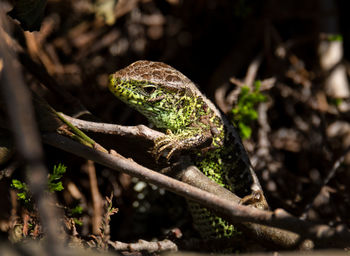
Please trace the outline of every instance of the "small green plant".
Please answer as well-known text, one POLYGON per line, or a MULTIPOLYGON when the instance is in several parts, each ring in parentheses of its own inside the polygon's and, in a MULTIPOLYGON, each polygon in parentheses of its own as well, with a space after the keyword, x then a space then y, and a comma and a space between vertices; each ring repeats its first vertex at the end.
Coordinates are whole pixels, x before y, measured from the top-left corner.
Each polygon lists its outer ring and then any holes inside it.
MULTIPOLYGON (((51 192, 60 191, 64 189, 64 188, 61 181, 60 180, 65 172, 66 172, 66 168, 63 164, 59 164, 58 166, 55 165, 52 173, 49 174, 48 179, 48 190, 51 192)), ((12 182, 11 186, 17 190, 18 190, 17 196, 19 200, 23 201, 27 205, 31 203, 31 195, 29 190, 27 184, 16 179, 13 179, 12 182)))
POLYGON ((21 200, 26 204, 28 204, 31 200, 31 196, 29 195, 29 191, 27 186, 26 183, 22 183, 22 182, 16 179, 13 179, 12 182, 11 186, 16 189, 18 190, 17 196, 19 200, 21 200))
POLYGON ((338 41, 342 42, 343 40, 343 38, 341 34, 330 34, 332 35, 328 35, 327 39, 329 39, 327 40, 331 42, 334 41, 338 41))
POLYGON ((83 211, 83 208, 81 206, 77 205, 77 206, 71 209, 70 212, 70 216, 79 215, 81 215, 83 211))
POLYGON ((343 99, 339 98, 329 98, 328 101, 328 103, 337 107, 339 107, 339 106, 343 101, 343 99))
POLYGON ((83 208, 80 206, 78 205, 71 209, 68 209, 68 216, 72 218, 73 219, 75 224, 79 226, 82 226, 83 224, 81 220, 80 221, 79 216, 81 216, 83 212, 83 208))
POLYGON ((231 111, 233 117, 232 118, 233 123, 237 126, 241 136, 243 140, 244 139, 250 138, 252 131, 250 126, 252 122, 258 118, 258 114, 255 108, 258 103, 266 101, 266 96, 260 93, 261 82, 257 80, 254 84, 254 89, 252 90, 247 86, 243 86, 239 95, 237 105, 231 111))
POLYGON ((61 181, 60 180, 65 172, 66 172, 66 166, 60 163, 57 167, 55 164, 53 171, 53 173, 49 174, 48 183, 49 191, 51 192, 58 191, 62 191, 64 188, 61 181))

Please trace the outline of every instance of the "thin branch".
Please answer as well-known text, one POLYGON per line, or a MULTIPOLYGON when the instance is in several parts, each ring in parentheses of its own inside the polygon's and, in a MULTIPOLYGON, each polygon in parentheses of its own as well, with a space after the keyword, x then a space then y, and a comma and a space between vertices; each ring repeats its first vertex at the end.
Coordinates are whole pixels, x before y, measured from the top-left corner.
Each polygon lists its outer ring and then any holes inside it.
POLYGON ((250 64, 247 71, 246 76, 244 80, 244 84, 251 88, 253 87, 253 84, 256 78, 257 72, 259 68, 263 58, 263 54, 261 53, 259 54, 258 54, 250 64))
POLYGON ((154 252, 174 251, 178 251, 177 246, 174 242, 166 239, 162 241, 151 242, 143 240, 138 240, 138 242, 136 243, 125 243, 117 241, 113 242, 114 241, 109 241, 109 245, 111 245, 115 250, 120 251, 129 251, 133 252, 138 251, 146 251, 151 253, 154 252))
MULTIPOLYGON (((176 164, 171 167, 163 169, 161 172, 174 177, 177 179, 201 189, 218 195, 223 198, 227 198, 228 200, 232 200, 239 203, 241 199, 226 189, 214 182, 207 177, 194 166, 190 163, 189 159, 182 157, 178 164, 176 164)), ((62 113, 58 113, 60 115, 76 129, 78 128, 90 132, 94 132, 103 133, 136 138, 144 138, 148 140, 153 141, 158 138, 164 136, 164 134, 149 128, 143 125, 133 126, 125 126, 110 124, 92 122, 76 119, 62 113)), ((103 152, 107 152, 104 149, 103 152)))
POLYGON ((323 186, 327 185, 329 181, 333 178, 341 164, 344 162, 345 158, 345 157, 350 151, 350 147, 348 147, 342 154, 334 163, 332 168, 327 176, 324 180, 323 182, 323 186))
POLYGON ((92 233, 95 234, 100 234, 101 232, 100 228, 101 226, 103 211, 103 202, 102 197, 99 191, 96 173, 96 169, 93 162, 89 160, 88 160, 85 166, 88 173, 89 178, 91 195, 93 204, 92 228, 92 233))
POLYGON ((91 132, 107 134, 122 136, 128 137, 143 138, 152 141, 164 136, 164 134, 158 131, 151 129, 146 126, 142 125, 134 126, 125 126, 112 124, 93 122, 74 118, 69 116, 62 113, 58 113, 62 116, 72 124, 79 129, 83 130, 87 132, 91 132))
POLYGON ((166 174, 176 178, 176 179, 203 190, 206 191, 233 202, 240 203, 241 198, 234 194, 217 183, 211 180, 206 176, 195 166, 191 165, 187 159, 182 159, 179 164, 171 167, 171 171, 175 174, 166 173, 166 174))
POLYGON ((236 223, 249 222, 266 225, 282 229, 289 230, 298 234, 302 237, 312 239, 315 244, 320 247, 325 247, 330 246, 343 248, 349 245, 350 237, 349 230, 332 228, 326 225, 320 225, 304 221, 294 217, 280 208, 272 212, 259 210, 248 206, 240 205, 234 202, 224 199, 212 194, 161 174, 139 165, 134 162, 121 157, 116 157, 112 155, 97 151, 82 145, 62 136, 50 133, 43 136, 44 142, 48 144, 84 158, 89 159, 115 170, 140 178, 140 179, 166 189, 209 208, 232 223, 236 223))

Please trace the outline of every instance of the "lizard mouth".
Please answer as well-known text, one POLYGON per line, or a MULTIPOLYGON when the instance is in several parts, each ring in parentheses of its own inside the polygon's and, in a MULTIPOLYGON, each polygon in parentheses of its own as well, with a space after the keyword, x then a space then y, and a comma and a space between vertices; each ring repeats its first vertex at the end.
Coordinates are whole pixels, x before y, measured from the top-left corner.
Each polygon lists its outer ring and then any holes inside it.
POLYGON ((136 101, 140 102, 141 101, 145 101, 145 95, 142 94, 131 82, 127 80, 123 80, 110 76, 109 81, 109 90, 114 94, 120 99, 128 102, 132 101, 136 101))

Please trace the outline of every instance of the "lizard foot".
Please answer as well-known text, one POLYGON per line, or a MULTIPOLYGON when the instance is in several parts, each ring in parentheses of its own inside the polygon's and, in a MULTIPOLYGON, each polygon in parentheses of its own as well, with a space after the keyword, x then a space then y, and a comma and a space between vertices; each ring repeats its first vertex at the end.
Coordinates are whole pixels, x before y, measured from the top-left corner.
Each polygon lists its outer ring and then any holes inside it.
POLYGON ((181 148, 181 143, 179 143, 178 138, 169 130, 166 131, 167 135, 156 140, 155 143, 152 153, 154 156, 155 154, 156 161, 158 161, 160 157, 163 153, 165 150, 170 149, 168 153, 167 151, 166 157, 167 161, 169 160, 174 153, 174 152, 180 148, 181 148))
POLYGON ((260 190, 256 191, 254 191, 249 195, 246 196, 241 199, 239 203, 243 205, 249 205, 262 210, 266 210, 268 209, 268 205, 262 191, 260 190))
POLYGON ((189 150, 195 148, 202 148, 210 145, 212 141, 212 137, 210 135, 193 133, 173 134, 170 130, 166 130, 166 135, 156 140, 152 153, 155 157, 157 162, 164 152, 168 151, 165 157, 168 162, 175 152, 183 150, 189 150))

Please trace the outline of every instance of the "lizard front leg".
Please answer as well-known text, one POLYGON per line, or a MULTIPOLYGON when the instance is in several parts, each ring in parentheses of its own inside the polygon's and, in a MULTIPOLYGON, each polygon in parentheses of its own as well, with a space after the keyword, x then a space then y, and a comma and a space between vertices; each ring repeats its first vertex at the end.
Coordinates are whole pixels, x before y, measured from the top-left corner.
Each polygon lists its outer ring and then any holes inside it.
POLYGON ((202 148, 206 147, 211 145, 213 139, 211 133, 203 133, 190 131, 178 133, 179 134, 175 134, 168 129, 166 131, 166 135, 156 140, 152 152, 155 157, 157 162, 161 156, 166 152, 165 158, 169 161, 173 154, 180 151, 187 150, 202 148))

